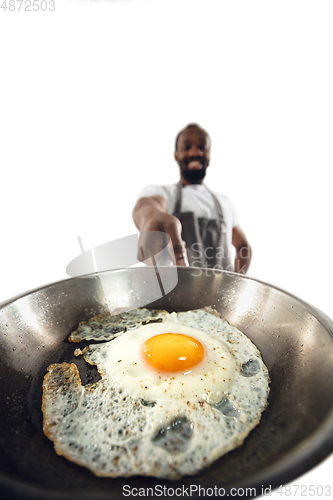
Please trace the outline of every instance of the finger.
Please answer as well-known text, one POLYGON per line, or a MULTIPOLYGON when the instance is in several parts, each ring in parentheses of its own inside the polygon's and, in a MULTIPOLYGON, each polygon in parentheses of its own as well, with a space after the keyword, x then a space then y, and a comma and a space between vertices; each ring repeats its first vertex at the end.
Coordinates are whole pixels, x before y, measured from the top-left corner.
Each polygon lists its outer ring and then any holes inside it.
POLYGON ((174 251, 176 260, 176 265, 183 266, 189 266, 188 258, 186 249, 186 245, 185 242, 182 242, 182 246, 181 247, 177 247, 179 246, 174 247, 174 251))
POLYGON ((176 261, 176 265, 179 266, 189 266, 188 258, 186 250, 184 251, 186 252, 178 253, 180 254, 175 253, 176 261))
POLYGON ((175 227, 176 228, 171 228, 169 229, 169 233, 171 240, 175 257, 175 261, 176 265, 185 266, 189 266, 188 258, 186 249, 186 245, 184 241, 182 240, 180 235, 180 231, 175 227))
POLYGON ((162 232, 156 231, 141 231, 139 238, 139 248, 140 258, 139 260, 143 262, 147 265, 153 265, 157 262, 161 255, 163 250, 166 246, 166 234, 162 232))

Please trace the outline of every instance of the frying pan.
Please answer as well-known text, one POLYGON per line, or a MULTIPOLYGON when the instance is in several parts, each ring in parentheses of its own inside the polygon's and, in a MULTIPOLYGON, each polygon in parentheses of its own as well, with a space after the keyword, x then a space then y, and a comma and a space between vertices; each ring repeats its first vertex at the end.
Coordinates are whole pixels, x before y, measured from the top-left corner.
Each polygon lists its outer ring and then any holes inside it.
MULTIPOLYGON (((266 486, 274 488, 295 478, 310 469, 333 451, 333 322, 318 310, 280 289, 241 275, 204 269, 178 268, 178 283, 172 291, 152 302, 147 284, 147 267, 136 267, 72 278, 46 286, 10 300, 0 306, 0 498, 104 500, 123 497, 123 486, 128 485, 132 488, 159 488, 160 498, 179 498, 179 487, 192 488, 192 498, 199 498, 194 488, 225 488, 226 495, 233 488, 255 488, 258 496, 266 486), (54 452, 53 445, 43 434, 41 406, 42 382, 48 365, 53 362, 72 361, 75 346, 67 341, 68 334, 77 327, 78 322, 113 308, 131 309, 137 306, 138 299, 150 301, 149 307, 178 311, 211 306, 217 309, 227 321, 245 333, 260 350, 271 377, 271 392, 268 406, 259 425, 253 430, 240 448, 231 452, 197 475, 173 482, 141 477, 109 479, 96 477, 87 470, 68 461, 54 452), (101 281, 102 276, 110 291, 106 298, 101 281), (164 494, 166 488, 174 488, 175 497, 170 489, 164 494)), ((94 379, 96 372, 83 361, 79 367, 83 383, 94 379)), ((175 270, 164 268, 166 274, 175 270)))

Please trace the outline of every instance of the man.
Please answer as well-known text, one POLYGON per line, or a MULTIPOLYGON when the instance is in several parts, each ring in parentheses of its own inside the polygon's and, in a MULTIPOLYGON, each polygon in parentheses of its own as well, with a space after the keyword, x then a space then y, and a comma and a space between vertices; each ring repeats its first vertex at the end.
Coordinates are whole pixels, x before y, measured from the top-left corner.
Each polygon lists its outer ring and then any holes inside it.
MULTIPOLYGON (((176 265, 190 265, 198 267, 208 267, 218 269, 225 269, 245 274, 249 267, 251 259, 251 248, 245 235, 238 223, 236 212, 230 200, 223 195, 211 192, 203 183, 210 160, 211 139, 206 131, 197 124, 190 124, 179 133, 176 140, 174 157, 180 167, 180 180, 177 185, 165 186, 148 186, 142 191, 133 211, 133 219, 139 231, 158 231, 167 233, 171 239, 175 255, 176 265), (236 252, 234 262, 231 262, 231 244, 235 247, 236 252)), ((143 248, 144 255, 147 248, 143 248)))

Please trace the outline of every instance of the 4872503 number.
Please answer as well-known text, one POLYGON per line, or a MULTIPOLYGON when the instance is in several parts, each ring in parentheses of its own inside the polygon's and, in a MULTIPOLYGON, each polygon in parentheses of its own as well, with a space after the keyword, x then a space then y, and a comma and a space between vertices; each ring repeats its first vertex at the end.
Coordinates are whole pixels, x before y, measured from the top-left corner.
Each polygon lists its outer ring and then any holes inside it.
POLYGON ((303 497, 313 497, 317 498, 320 497, 331 496, 332 492, 332 487, 329 485, 290 485, 282 486, 282 485, 275 491, 282 496, 288 496, 290 497, 298 495, 303 497))
POLYGON ((55 11, 55 0, 0 0, 0 11, 12 11, 10 12, 17 11, 55 11))

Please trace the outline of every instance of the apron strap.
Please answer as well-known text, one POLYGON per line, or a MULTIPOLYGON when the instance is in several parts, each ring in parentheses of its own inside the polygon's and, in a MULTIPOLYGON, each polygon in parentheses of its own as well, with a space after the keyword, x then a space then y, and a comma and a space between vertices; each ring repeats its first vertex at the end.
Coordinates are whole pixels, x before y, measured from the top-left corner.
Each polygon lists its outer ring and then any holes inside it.
POLYGON ((207 267, 223 269, 230 269, 230 261, 228 251, 226 233, 226 225, 221 205, 217 197, 205 186, 207 190, 213 198, 217 214, 217 218, 213 219, 201 218, 196 217, 193 212, 181 212, 183 188, 181 181, 176 185, 177 190, 175 206, 173 214, 182 222, 182 237, 186 242, 187 250, 190 266, 197 267, 207 267), (213 255, 206 256, 206 248, 213 250, 213 255))
POLYGON ((176 186, 177 187, 177 191, 176 200, 174 211, 174 215, 179 218, 178 215, 180 215, 181 211, 182 193, 182 186, 183 188, 181 181, 179 181, 176 186))
POLYGON ((222 209, 221 205, 217 197, 206 187, 207 191, 210 193, 213 198, 215 205, 219 222, 219 233, 226 233, 226 225, 222 209))
MULTIPOLYGON (((205 186, 207 190, 211 195, 214 201, 218 219, 220 224, 218 225, 219 234, 224 233, 226 233, 226 225, 221 205, 217 197, 205 186)), ((179 181, 176 186, 177 188, 176 202, 175 204, 174 215, 179 218, 178 216, 181 212, 182 194, 182 190, 183 186, 181 181, 179 181)))

